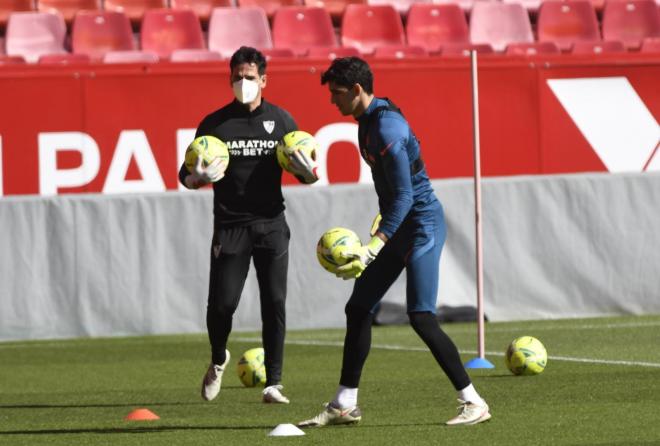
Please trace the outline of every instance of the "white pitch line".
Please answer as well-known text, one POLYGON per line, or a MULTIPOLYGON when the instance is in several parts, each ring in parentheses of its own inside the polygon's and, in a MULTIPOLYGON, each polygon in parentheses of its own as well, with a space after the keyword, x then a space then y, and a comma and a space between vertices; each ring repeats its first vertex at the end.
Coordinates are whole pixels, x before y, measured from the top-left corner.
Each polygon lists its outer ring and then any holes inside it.
MULTIPOLYGON (((550 360, 585 363, 593 364, 634 366, 660 368, 660 363, 635 361, 613 360, 590 358, 581 358, 561 356, 548 356, 550 360)), ((337 341, 301 340, 287 340, 285 344, 299 345, 339 347, 343 347, 343 342, 337 341)), ((373 344, 372 348, 387 350, 404 351, 428 351, 428 348, 422 347, 412 347, 384 344, 373 344)), ((233 339, 238 342, 261 342, 261 338, 253 337, 246 337, 233 339)), ((489 356, 504 356, 504 353, 498 352, 485 352, 489 356)), ((460 350, 464 354, 478 354, 478 352, 473 350, 460 350)))
POLYGON ((614 360, 606 360, 587 358, 578 358, 558 356, 549 356, 550 359, 562 361, 574 362, 591 363, 598 364, 615 365, 636 366, 649 367, 660 368, 660 363, 646 362, 636 361, 614 360))
MULTIPOLYGON (((570 326, 572 325, 560 324, 535 326, 534 328, 528 331, 545 331, 561 329, 572 330, 592 330, 603 329, 601 330, 615 329, 636 328, 660 326, 660 321, 655 322, 644 322, 616 323, 600 325, 594 324, 589 324, 570 326)), ((521 331, 520 327, 513 327, 509 328, 505 327, 493 327, 489 328, 486 324, 486 333, 504 333, 521 331)), ((469 329, 462 329, 455 331, 460 333, 469 332, 473 332, 474 328, 470 327, 469 329)), ((526 321, 518 321, 523 323, 526 321)))
MULTIPOLYGON (((552 360, 596 364, 613 365, 638 366, 660 368, 660 363, 635 361, 615 360, 611 360, 591 358, 581 358, 561 356, 555 356, 551 355, 547 357, 552 360)), ((504 353, 498 352, 486 352, 487 355, 496 356, 504 356, 504 353)), ((462 353, 471 354, 478 354, 478 351, 462 351, 462 353)))

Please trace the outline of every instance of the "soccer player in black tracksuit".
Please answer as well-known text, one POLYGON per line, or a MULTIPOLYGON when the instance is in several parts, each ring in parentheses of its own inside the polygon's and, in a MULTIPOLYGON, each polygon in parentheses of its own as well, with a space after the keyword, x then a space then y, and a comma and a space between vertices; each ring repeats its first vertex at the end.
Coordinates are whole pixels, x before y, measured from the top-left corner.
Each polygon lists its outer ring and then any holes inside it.
MULTIPOLYGON (((222 375, 231 357, 226 347, 233 319, 252 259, 255 265, 260 293, 262 332, 267 380, 262 399, 267 403, 289 403, 288 399, 282 393, 281 379, 285 330, 285 305, 288 259, 289 229, 285 220, 281 181, 282 171, 276 160, 275 148, 284 135, 297 129, 297 125, 288 112, 263 99, 260 92, 266 85, 266 61, 263 55, 253 48, 241 47, 230 59, 231 83, 236 99, 222 108, 206 116, 197 129, 196 136, 209 135, 217 137, 228 145, 230 156, 229 167, 217 159, 206 167, 202 166, 200 159, 191 173, 182 165, 178 175, 180 180, 188 189, 195 189, 213 182, 214 198, 214 233, 212 242, 210 276, 207 312, 207 327, 211 348, 211 362, 203 380, 201 393, 204 399, 211 400, 220 392, 222 375)), ((291 158, 291 170, 302 183, 316 182, 316 163, 299 150, 291 158)))

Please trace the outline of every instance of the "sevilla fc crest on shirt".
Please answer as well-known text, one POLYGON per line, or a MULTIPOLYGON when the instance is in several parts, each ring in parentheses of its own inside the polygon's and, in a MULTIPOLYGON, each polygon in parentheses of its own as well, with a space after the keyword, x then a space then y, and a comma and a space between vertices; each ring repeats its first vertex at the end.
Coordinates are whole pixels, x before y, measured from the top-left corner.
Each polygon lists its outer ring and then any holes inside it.
POLYGON ((263 125, 266 131, 270 134, 273 132, 275 126, 275 122, 273 120, 263 121, 263 125))

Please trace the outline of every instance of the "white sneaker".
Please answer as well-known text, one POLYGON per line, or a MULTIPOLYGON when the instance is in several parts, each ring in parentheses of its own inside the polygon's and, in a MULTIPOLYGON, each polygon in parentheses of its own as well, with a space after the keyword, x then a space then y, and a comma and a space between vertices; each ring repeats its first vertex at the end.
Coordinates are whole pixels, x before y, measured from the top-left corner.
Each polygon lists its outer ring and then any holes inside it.
POLYGON ((201 395, 204 400, 211 401, 219 394, 221 387, 222 376, 225 369, 230 360, 230 352, 226 349, 226 357, 225 361, 222 365, 210 364, 208 369, 203 379, 201 390, 201 395))
POLYGON ((361 410, 356 406, 345 409, 341 409, 332 405, 330 402, 324 405, 326 409, 318 415, 310 419, 299 422, 297 426, 302 428, 311 427, 321 427, 329 425, 337 425, 358 423, 361 419, 361 410))
POLYGON ((451 419, 446 422, 447 425, 471 425, 486 421, 490 419, 491 415, 489 411, 489 407, 484 400, 481 404, 468 402, 458 399, 459 404, 460 404, 458 408, 459 412, 457 416, 451 419))
POLYGON ((273 385, 265 388, 262 393, 262 401, 265 403, 270 403, 289 404, 289 399, 281 393, 283 386, 281 385, 273 385))

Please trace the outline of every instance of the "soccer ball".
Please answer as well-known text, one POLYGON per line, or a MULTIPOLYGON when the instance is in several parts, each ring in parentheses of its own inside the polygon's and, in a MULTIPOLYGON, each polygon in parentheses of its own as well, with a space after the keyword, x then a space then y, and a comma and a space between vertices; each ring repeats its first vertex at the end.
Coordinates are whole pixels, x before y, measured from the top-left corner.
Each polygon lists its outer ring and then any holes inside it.
POLYGON ((357 234, 349 229, 340 227, 336 227, 328 230, 322 235, 317 244, 317 257, 322 267, 333 274, 336 273, 336 268, 346 263, 346 259, 340 257, 340 254, 346 247, 361 246, 361 242, 357 234))
POLYGON ((505 357, 505 362, 508 369, 515 375, 535 375, 540 373, 545 369, 547 361, 547 353, 543 344, 536 338, 529 336, 524 336, 515 339, 511 342, 507 349, 505 357))
POLYGON ((208 166, 217 156, 227 165, 229 162, 229 152, 226 144, 218 138, 207 135, 196 138, 187 148, 185 154, 185 165, 188 171, 192 173, 199 157, 202 157, 204 167, 208 166))
POLYGON ((278 163, 282 169, 290 172, 290 157, 292 153, 298 150, 303 150, 312 160, 316 160, 316 153, 319 146, 314 137, 309 133, 302 131, 292 131, 294 132, 287 133, 278 144, 276 148, 276 155, 278 163))
POLYGON ((264 348, 252 348, 245 352, 238 361, 237 370, 238 377, 245 387, 254 387, 258 385, 264 385, 266 382, 266 372, 264 362, 264 348))

